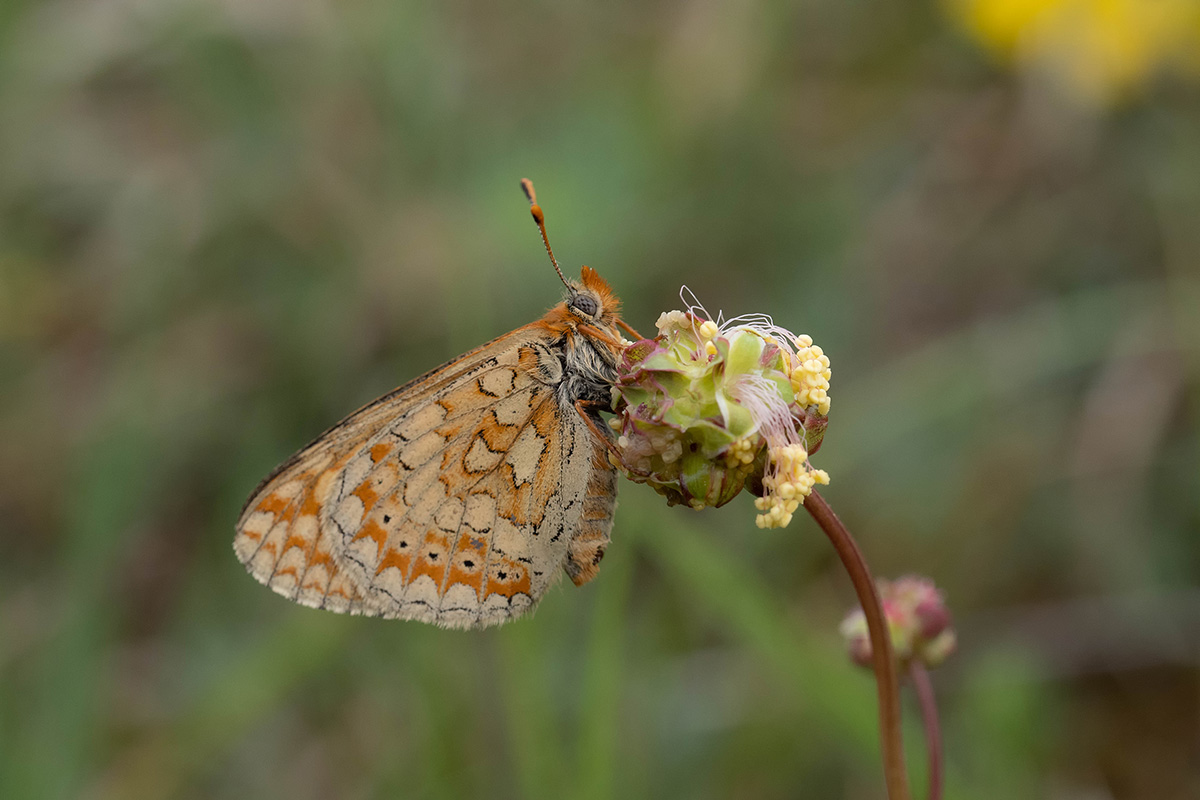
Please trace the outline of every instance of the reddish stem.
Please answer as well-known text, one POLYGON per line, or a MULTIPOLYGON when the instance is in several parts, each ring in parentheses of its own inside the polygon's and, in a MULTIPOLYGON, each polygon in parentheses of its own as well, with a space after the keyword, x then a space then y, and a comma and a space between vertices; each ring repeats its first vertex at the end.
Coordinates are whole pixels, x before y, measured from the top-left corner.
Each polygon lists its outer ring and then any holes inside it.
POLYGON ((929 761, 929 800, 941 800, 944 785, 942 743, 938 713, 932 683, 928 672, 923 665, 914 660, 909 664, 909 675, 917 695, 926 739, 927 752, 929 761))
POLYGON ((910 800, 902 742, 900 702, 896 662, 877 587, 860 550, 849 532, 821 495, 814 490, 803 504, 829 538, 849 574, 865 614, 872 650, 872 657, 878 695, 884 774, 889 800, 910 800))

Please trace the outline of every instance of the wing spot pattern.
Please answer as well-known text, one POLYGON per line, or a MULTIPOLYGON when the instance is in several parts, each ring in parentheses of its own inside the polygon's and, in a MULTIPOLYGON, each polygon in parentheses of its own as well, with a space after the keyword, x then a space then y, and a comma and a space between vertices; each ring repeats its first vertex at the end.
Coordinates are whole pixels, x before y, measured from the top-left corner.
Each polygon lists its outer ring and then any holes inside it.
POLYGON ((377 558, 383 559, 383 551, 387 541, 388 533, 373 520, 368 520, 362 527, 360 531, 355 535, 351 541, 353 542, 368 538, 374 541, 377 546, 377 558))

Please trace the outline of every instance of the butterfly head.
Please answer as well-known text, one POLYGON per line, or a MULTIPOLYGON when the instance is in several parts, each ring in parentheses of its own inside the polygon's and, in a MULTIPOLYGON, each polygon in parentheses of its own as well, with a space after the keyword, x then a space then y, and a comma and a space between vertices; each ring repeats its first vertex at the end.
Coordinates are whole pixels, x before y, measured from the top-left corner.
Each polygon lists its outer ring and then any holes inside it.
POLYGON ((568 282, 566 295, 564 299, 567 311, 582 324, 592 324, 611 325, 617 317, 619 310, 619 302, 608 283, 591 268, 584 265, 581 270, 581 280, 568 282))

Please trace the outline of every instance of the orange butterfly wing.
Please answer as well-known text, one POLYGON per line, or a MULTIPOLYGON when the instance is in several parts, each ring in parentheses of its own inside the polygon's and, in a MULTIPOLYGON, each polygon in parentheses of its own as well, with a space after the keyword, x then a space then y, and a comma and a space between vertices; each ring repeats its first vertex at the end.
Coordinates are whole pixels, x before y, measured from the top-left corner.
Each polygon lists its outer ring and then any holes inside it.
POLYGON ((565 364, 552 348, 553 334, 544 320, 514 331, 412 381, 348 417, 280 467, 252 494, 238 521, 234 550, 253 577, 295 602, 336 612, 418 620, 450 627, 480 627, 503 622, 532 608, 564 567, 578 585, 592 579, 610 536, 617 477, 603 445, 558 390, 565 364))

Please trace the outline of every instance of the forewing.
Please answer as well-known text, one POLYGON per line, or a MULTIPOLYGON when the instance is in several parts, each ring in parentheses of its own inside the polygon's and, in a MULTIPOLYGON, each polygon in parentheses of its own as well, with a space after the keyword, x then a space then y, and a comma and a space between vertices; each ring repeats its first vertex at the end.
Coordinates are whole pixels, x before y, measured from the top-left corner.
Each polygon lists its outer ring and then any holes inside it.
POLYGON ((602 556, 611 522, 614 477, 601 448, 573 408, 561 406, 554 390, 561 378, 561 364, 535 326, 511 333, 418 379, 352 415, 293 458, 263 484, 247 504, 238 523, 235 551, 254 577, 296 602, 338 612, 420 620, 451 627, 475 627, 503 622, 533 607, 564 566, 581 582, 575 560, 602 556), (596 494, 608 493, 607 515, 597 513, 596 494))

